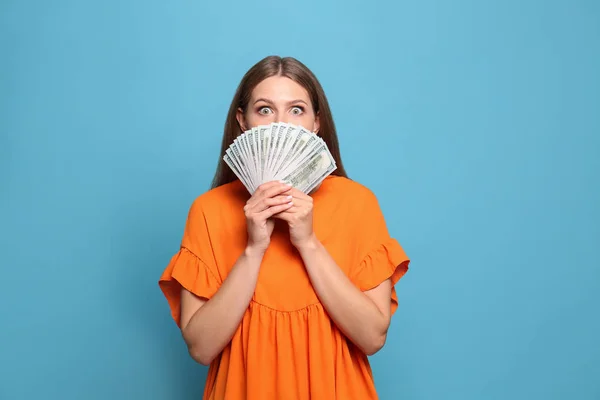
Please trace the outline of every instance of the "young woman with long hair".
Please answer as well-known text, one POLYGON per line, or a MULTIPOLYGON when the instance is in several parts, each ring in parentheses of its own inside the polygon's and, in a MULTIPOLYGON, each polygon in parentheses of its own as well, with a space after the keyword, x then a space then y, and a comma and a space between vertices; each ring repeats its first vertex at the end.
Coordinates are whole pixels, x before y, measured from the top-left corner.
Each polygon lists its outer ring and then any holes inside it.
POLYGON ((384 347, 391 318, 398 306, 395 285, 408 269, 409 260, 398 241, 390 236, 376 196, 366 187, 348 178, 342 162, 336 129, 326 96, 317 78, 304 64, 294 58, 269 56, 254 65, 242 78, 227 114, 218 165, 211 188, 196 198, 190 208, 180 247, 160 277, 159 284, 191 355, 199 364, 210 365, 203 399, 265 400, 274 399, 374 399, 378 397, 368 357, 384 347), (280 181, 266 182, 251 195, 223 160, 226 149, 245 130, 273 122, 284 122, 302 126, 323 138, 338 167, 308 194, 280 181))

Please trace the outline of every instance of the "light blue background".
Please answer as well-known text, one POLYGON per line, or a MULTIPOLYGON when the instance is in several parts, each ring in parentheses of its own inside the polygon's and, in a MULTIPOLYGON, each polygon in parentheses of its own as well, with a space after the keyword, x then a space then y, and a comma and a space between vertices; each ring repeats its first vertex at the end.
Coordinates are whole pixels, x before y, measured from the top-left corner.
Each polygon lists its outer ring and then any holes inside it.
POLYGON ((386 347, 371 359, 381 399, 600 399, 600 210, 600 3, 596 1, 456 1, 372 2, 66 1, 5 1, 1 2, 0 59, 0 277, 0 399, 200 399, 207 370, 190 360, 156 281, 178 247, 188 209, 194 198, 208 188, 217 160, 225 113, 242 74, 266 54, 294 55, 314 70, 328 94, 340 135, 343 158, 351 177, 376 191, 391 229, 412 259, 411 270, 399 284, 400 309, 394 318, 386 347))

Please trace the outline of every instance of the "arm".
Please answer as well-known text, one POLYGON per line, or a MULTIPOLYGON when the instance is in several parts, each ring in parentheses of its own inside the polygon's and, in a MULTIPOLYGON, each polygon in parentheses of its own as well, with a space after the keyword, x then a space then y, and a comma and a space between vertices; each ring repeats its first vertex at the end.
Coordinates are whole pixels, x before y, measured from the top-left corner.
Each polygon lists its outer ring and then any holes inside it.
POLYGON ((203 365, 209 365, 212 361, 230 341, 238 326, 252 298, 254 291, 263 254, 255 252, 248 247, 237 261, 220 288, 210 300, 199 298, 182 287, 181 302, 181 326, 183 338, 187 345, 192 358, 203 365))
POLYGON ((270 238, 274 227, 273 214, 288 210, 291 206, 288 192, 291 186, 276 182, 262 184, 248 201, 244 208, 248 233, 248 244, 243 254, 239 257, 219 289, 209 300, 198 297, 182 288, 180 322, 183 338, 193 359, 204 365, 210 364, 229 342, 237 329, 252 298, 255 289, 261 262, 270 242, 270 238))
POLYGON ((373 355, 384 346, 386 339, 391 317, 391 283, 389 279, 385 281, 375 288, 365 292, 360 291, 341 270, 318 239, 313 235, 311 239, 298 248, 313 286, 324 307, 340 330, 367 355, 373 355))
POLYGON ((291 242, 298 250, 302 258, 314 289, 331 318, 343 333, 367 355, 373 355, 382 348, 385 342, 391 317, 391 283, 389 279, 369 291, 363 292, 357 288, 338 266, 324 247, 314 235, 312 223, 312 198, 298 190, 292 189, 293 201, 294 205, 290 209, 274 216, 286 221, 289 225, 291 242))

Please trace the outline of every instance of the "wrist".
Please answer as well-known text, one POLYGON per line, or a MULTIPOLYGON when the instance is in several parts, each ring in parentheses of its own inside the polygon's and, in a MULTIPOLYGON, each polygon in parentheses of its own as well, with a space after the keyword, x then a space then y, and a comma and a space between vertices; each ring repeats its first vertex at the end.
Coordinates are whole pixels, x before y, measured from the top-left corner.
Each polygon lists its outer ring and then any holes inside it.
POLYGON ((245 258, 252 259, 256 259, 260 261, 263 257, 266 251, 266 249, 251 245, 247 245, 245 249, 243 254, 245 258))
POLYGON ((320 241, 318 239, 314 233, 309 237, 302 241, 294 244, 297 249, 301 254, 309 252, 312 252, 318 249, 321 245, 320 241))

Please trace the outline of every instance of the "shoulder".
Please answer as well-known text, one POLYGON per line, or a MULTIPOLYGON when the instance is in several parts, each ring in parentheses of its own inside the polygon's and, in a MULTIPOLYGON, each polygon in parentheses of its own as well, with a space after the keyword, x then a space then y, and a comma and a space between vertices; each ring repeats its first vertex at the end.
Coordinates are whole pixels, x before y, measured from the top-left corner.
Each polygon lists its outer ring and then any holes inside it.
POLYGON ((241 201, 246 201, 249 195, 244 187, 238 180, 213 188, 198 195, 193 201, 193 206, 204 208, 222 207, 232 203, 235 203, 241 201))
POLYGON ((377 197, 374 191, 363 183, 349 178, 339 176, 335 176, 330 179, 329 187, 332 193, 339 197, 342 197, 359 207, 376 205, 378 202, 377 197))
MULTIPOLYGON (((231 227, 239 225, 244 216, 243 207, 235 202, 244 201, 244 193, 240 191, 235 181, 234 182, 210 189, 196 196, 192 201, 188 211, 185 225, 184 246, 192 249, 196 252, 200 252, 209 240, 209 234, 222 232, 225 229, 231 229, 231 227)), ((240 184, 241 188, 246 189, 240 184)))
POLYGON ((207 214, 212 214, 221 212, 225 210, 231 209, 231 206, 239 205, 240 203, 244 203, 249 195, 239 181, 235 181, 208 190, 196 196, 193 200, 190 209, 190 215, 207 214))

